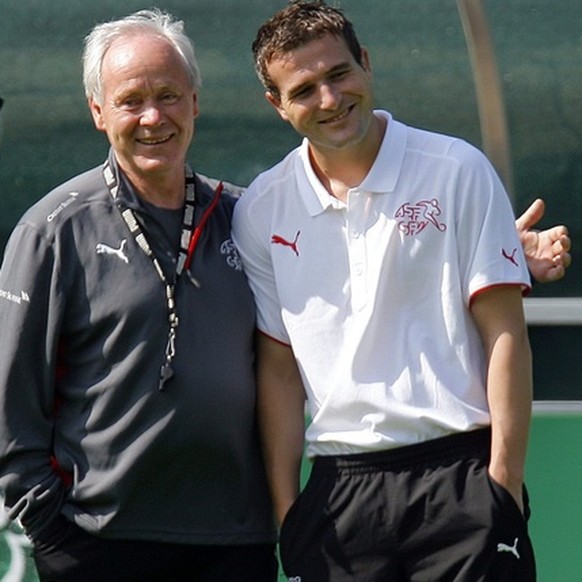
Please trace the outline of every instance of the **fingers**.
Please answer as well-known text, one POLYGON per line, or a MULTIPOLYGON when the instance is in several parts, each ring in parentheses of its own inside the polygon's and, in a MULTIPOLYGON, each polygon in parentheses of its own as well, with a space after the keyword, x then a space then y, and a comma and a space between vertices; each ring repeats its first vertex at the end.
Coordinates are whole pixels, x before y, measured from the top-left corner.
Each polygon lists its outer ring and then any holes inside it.
POLYGON ((557 265, 561 265, 564 269, 564 270, 568 268, 571 264, 572 259, 570 253, 566 251, 562 251, 558 256, 554 257, 554 264, 557 265))
POLYGON ((532 203, 516 221, 516 227, 518 231, 525 231, 534 227, 542 218, 545 212, 545 202, 540 197, 532 203))
POLYGON ((540 236, 545 237, 550 241, 553 249, 562 249, 566 251, 570 250, 571 243, 567 227, 563 225, 558 225, 542 231, 539 231, 540 236))
POLYGON ((567 228, 564 226, 557 226, 547 230, 548 237, 551 242, 551 246, 554 263, 561 263, 567 268, 571 262, 571 256, 569 252, 571 249, 571 240, 567 228))
POLYGON ((559 242, 563 251, 568 253, 571 249, 571 240, 569 236, 569 234, 566 228, 567 227, 563 227, 563 234, 561 234, 559 238, 559 242))
POLYGON ((565 235, 556 240, 552 245, 553 257, 553 267, 547 272, 547 281, 549 282, 556 281, 564 277, 567 268, 570 266, 572 258, 569 252, 571 242, 569 236, 565 235))
POLYGON ((566 270, 563 264, 555 264, 552 268, 547 271, 545 278, 542 282, 545 283, 550 283, 555 282, 561 279, 565 276, 566 270))

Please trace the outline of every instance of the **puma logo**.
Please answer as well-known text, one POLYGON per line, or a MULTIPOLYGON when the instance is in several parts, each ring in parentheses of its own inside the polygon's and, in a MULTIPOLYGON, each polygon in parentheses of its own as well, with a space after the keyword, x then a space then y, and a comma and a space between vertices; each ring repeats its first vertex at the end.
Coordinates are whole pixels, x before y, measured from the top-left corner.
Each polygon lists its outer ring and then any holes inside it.
POLYGON ((124 251, 125 247, 127 243, 127 239, 122 239, 119 248, 114 248, 104 243, 98 243, 96 246, 96 254, 105 254, 117 256, 120 259, 127 264, 130 261, 124 251))
POLYGON ((519 561, 520 557, 520 556, 517 550, 518 538, 515 538, 515 540, 513 546, 510 546, 504 543, 498 543, 497 548, 497 552, 505 552, 512 553, 519 561))
POLYGON ((279 235, 272 235, 271 240, 271 244, 279 244, 285 246, 290 247, 297 256, 299 256, 298 246, 297 243, 300 233, 298 230, 292 242, 287 240, 279 235))
POLYGON ((517 250, 515 247, 510 255, 502 248, 501 252, 503 257, 508 260, 516 266, 519 266, 515 257, 517 250))

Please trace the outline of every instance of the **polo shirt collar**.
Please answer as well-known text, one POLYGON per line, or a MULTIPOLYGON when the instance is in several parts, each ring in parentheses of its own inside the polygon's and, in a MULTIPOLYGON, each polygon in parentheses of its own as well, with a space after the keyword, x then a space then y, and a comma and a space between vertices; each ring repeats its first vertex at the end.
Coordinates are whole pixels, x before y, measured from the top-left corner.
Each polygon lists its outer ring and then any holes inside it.
POLYGON ((392 115, 387 111, 374 111, 377 116, 386 118, 387 124, 387 128, 378 154, 368 174, 361 183, 358 188, 360 190, 379 193, 386 193, 395 191, 401 170, 406 148, 406 127, 401 123, 393 119, 392 115))
MULTIPOLYGON (((368 174, 357 188, 358 190, 376 193, 389 193, 395 190, 404 157, 406 145, 406 127, 394 119, 388 111, 376 110, 375 115, 383 117, 387 120, 387 128, 377 156, 368 174)), ((344 207, 342 203, 329 194, 315 173, 311 164, 309 155, 308 140, 304 138, 298 150, 298 155, 295 162, 299 191, 302 198, 310 215, 315 216, 330 207, 344 207)))

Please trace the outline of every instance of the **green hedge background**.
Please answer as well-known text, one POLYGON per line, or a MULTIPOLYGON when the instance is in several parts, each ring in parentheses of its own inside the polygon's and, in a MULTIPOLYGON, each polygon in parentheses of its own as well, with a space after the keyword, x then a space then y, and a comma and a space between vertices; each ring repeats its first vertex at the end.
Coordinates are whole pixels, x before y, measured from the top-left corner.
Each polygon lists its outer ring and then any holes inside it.
MULTIPOLYGON (((6 100, 0 118, 0 253, 19 215, 38 198, 69 177, 100 163, 107 153, 106 139, 94 129, 82 93, 80 63, 82 40, 93 25, 152 5, 141 0, 52 0, 4 1, 0 21, 0 96, 6 100)), ((582 203, 582 3, 578 0, 485 0, 485 6, 494 41, 507 109, 515 184, 514 210, 519 215, 538 195, 547 199, 548 212, 542 226, 567 223, 574 243, 574 263, 563 282, 535 287, 532 296, 581 296, 582 286, 581 255, 582 203)), ((201 112, 190 158, 197 171, 246 185, 258 172, 279 160, 299 139, 267 105, 253 71, 250 47, 257 26, 284 4, 286 0, 159 0, 156 5, 183 19, 196 45, 202 73, 201 112)), ((458 135, 480 147, 480 133, 471 68, 455 0, 329 0, 345 9, 372 56, 378 106, 391 110, 396 117, 409 124, 458 135)), ((582 554, 578 552, 582 519, 578 491, 582 480, 579 445, 582 434, 581 416, 536 418, 532 435, 529 478, 534 507, 532 527, 540 569, 540 582, 576 582, 582 579, 582 554)), ((532 329, 537 399, 582 399, 582 367, 578 365, 581 336, 579 327, 532 329)), ((0 519, 0 574, 4 582, 33 581, 29 561, 18 562, 26 556, 25 539, 0 519), (19 565, 29 568, 23 576, 16 575, 19 565)))

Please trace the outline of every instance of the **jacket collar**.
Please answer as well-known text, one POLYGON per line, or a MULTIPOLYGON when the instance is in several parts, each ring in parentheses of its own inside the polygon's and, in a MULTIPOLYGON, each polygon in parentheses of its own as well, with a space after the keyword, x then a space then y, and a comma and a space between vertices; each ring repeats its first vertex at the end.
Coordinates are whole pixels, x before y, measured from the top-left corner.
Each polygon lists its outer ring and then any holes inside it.
MULTIPOLYGON (((124 207, 129 208, 135 211, 145 211, 139 196, 129 179, 120 167, 117 160, 113 149, 111 148, 108 155, 108 164, 115 177, 115 180, 118 186, 118 191, 116 197, 116 202, 124 207)), ((213 190, 209 189, 207 184, 202 182, 200 177, 192 171, 189 165, 185 165, 185 176, 187 172, 193 175, 195 179, 196 205, 204 208, 210 204, 213 198, 214 194, 213 190)))

